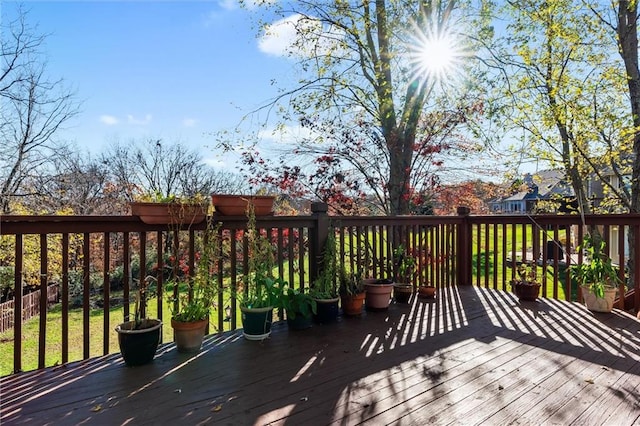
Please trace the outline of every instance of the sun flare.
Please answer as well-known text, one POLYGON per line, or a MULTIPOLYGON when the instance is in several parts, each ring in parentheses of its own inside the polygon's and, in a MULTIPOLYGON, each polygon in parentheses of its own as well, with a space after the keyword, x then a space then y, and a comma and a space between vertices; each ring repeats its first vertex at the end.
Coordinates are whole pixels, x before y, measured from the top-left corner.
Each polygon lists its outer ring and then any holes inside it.
POLYGON ((409 57, 416 77, 430 81, 433 83, 438 82, 442 83, 452 78, 455 73, 460 71, 459 67, 464 56, 466 56, 465 51, 459 36, 448 27, 440 28, 436 25, 432 25, 430 29, 424 30, 414 25, 408 48, 409 52, 409 57))
POLYGON ((438 76, 444 75, 450 69, 455 65, 456 58, 455 53, 455 48, 450 37, 445 36, 441 37, 424 40, 423 45, 418 48, 419 62, 418 67, 427 74, 438 76))

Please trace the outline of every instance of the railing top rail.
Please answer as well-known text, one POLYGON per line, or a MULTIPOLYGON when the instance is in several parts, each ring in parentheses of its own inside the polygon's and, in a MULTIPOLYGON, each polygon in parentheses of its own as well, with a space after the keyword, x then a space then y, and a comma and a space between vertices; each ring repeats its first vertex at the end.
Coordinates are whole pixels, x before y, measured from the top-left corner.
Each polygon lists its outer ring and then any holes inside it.
POLYGON ((583 218, 586 225, 640 225, 640 214, 610 214, 602 215, 594 214, 581 216, 579 215, 564 215, 542 214, 540 215, 472 215, 467 217, 469 222, 475 224, 481 223, 496 224, 506 223, 509 224, 531 224, 533 223, 545 225, 567 225, 582 224, 583 218))
MULTIPOLYGON (((42 215, 2 215, 0 219, 0 235, 55 233, 113 232, 121 232, 162 231, 168 229, 168 225, 164 224, 149 225, 144 223, 136 216, 64 216, 42 215)), ((299 227, 314 228, 315 222, 311 216, 261 216, 256 218, 257 227, 269 227, 278 228, 299 227)), ((223 229, 241 229, 246 228, 247 218, 242 216, 214 216, 211 220, 221 223, 223 229)), ((201 230, 206 228, 207 220, 197 224, 183 224, 180 229, 188 229, 201 230)), ((176 229, 172 225, 171 229, 176 229)))

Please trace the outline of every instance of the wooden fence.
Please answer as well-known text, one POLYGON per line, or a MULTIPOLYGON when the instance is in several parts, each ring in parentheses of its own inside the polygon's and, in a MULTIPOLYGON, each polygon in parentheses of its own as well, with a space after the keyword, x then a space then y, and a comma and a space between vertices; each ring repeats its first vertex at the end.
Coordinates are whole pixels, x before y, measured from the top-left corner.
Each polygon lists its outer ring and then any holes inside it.
MULTIPOLYGON (((22 321, 25 321, 40 314, 40 297, 41 291, 38 290, 22 296, 22 321)), ((0 333, 8 330, 12 328, 14 323, 14 299, 0 304, 0 333)), ((47 288, 47 303, 56 303, 59 299, 59 285, 49 285, 47 288)))

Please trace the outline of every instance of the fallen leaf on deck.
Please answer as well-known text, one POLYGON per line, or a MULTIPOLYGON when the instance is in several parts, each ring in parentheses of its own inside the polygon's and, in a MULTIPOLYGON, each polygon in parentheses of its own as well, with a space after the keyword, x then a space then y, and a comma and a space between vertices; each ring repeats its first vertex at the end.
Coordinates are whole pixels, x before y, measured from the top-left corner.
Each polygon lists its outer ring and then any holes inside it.
POLYGON ((216 406, 211 409, 212 412, 217 412, 221 411, 222 407, 222 404, 220 404, 216 406))
POLYGON ((594 384, 594 380, 592 378, 588 378, 584 380, 586 381, 585 382, 592 384, 594 384))
POLYGON ((181 393, 181 389, 176 389, 172 392, 177 393, 181 393))
POLYGON ((309 397, 305 396, 301 398, 300 397, 300 401, 306 402, 307 400, 308 402, 308 398, 309 397))
POLYGON ((99 404, 91 408, 92 413, 93 412, 97 412, 101 410, 102 408, 101 404, 99 404))

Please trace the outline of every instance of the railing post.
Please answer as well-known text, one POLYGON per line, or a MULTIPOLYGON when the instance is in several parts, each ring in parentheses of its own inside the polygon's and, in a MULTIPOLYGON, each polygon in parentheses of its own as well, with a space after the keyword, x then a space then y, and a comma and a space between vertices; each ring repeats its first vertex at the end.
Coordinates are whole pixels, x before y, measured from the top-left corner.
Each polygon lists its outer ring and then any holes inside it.
POLYGON ((472 281, 471 230, 471 224, 469 220, 470 208, 465 206, 459 206, 457 209, 457 213, 461 218, 462 220, 458 227, 456 246, 456 277, 457 285, 471 285, 472 281))
POLYGON ((315 223, 315 225, 310 233, 309 258, 309 275, 310 283, 313 283, 317 277, 322 267, 323 256, 323 252, 328 235, 329 228, 328 205, 322 202, 315 202, 311 204, 311 216, 315 223))

